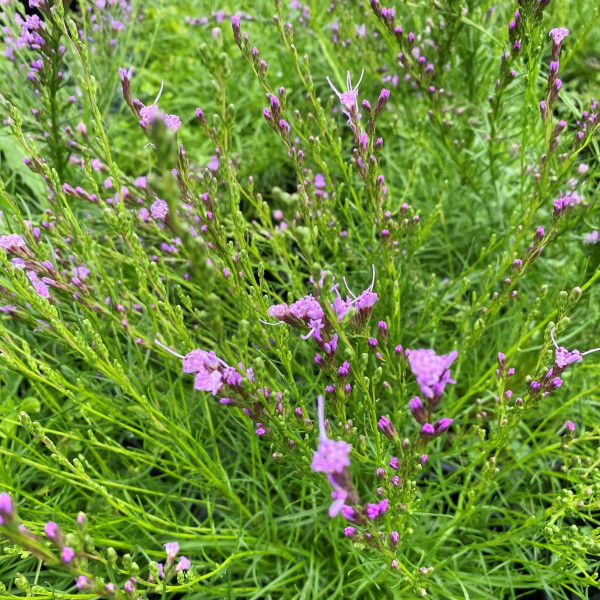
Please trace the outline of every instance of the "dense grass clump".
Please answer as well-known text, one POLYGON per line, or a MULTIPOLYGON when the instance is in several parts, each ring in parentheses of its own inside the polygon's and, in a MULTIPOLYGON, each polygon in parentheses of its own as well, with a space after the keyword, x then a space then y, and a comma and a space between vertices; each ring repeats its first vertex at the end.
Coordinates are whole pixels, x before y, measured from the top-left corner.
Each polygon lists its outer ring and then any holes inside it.
POLYGON ((440 1, 361 0, 233 2, 133 0, 0 0, 2 26, 0 171, 0 596, 35 598, 318 598, 363 599, 429 597, 441 599, 596 598, 600 553, 600 352, 600 239, 598 116, 600 7, 580 0, 440 1))

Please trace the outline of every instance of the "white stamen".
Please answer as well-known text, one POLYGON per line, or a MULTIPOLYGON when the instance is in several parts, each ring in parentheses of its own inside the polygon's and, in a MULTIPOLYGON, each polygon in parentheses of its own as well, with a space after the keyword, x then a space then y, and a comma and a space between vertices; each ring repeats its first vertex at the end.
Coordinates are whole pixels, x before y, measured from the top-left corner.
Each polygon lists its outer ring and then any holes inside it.
POLYGON ((356 87, 355 89, 357 90, 361 83, 364 75, 364 68, 361 73, 361 75, 359 81, 356 85, 356 87))
POLYGON ((345 276, 343 276, 343 281, 348 291, 352 297, 356 300, 356 295, 352 292, 347 283, 345 276))
POLYGON ((271 323, 266 321, 259 318, 258 320, 265 325, 273 326, 277 326, 285 323, 283 322, 285 321, 279 321, 275 323, 271 323))
POLYGON ((326 76, 326 78, 330 86, 335 93, 338 97, 338 98, 342 95, 332 83, 328 76, 326 76))
MULTIPOLYGON (((372 264, 372 282, 369 288, 367 289, 370 291, 372 291, 375 283, 375 266, 376 265, 372 264)), ((364 70, 363 71, 364 73, 364 70)))
POLYGON ((553 343, 556 348, 557 350, 558 348, 558 346, 555 340, 554 336, 554 332, 555 328, 553 327, 550 332, 550 335, 553 343))
POLYGON ((306 340, 307 339, 314 333, 315 329, 315 327, 313 327, 306 335, 302 335, 301 338, 306 340))
POLYGON ((328 440, 327 435, 325 430, 324 417, 324 403, 323 396, 319 395, 317 399, 318 415, 319 437, 320 440, 328 440))
POLYGON ((154 342, 155 343, 162 348, 174 356, 179 358, 184 360, 184 356, 181 355, 177 353, 163 344, 157 339, 155 339, 154 342))
POLYGON ((581 356, 582 356, 593 353, 599 351, 600 351, 600 347, 598 348, 592 349, 582 353, 581 356))
POLYGON ((162 93, 164 84, 164 80, 161 80, 161 86, 158 95, 153 103, 155 106, 158 102, 162 93))

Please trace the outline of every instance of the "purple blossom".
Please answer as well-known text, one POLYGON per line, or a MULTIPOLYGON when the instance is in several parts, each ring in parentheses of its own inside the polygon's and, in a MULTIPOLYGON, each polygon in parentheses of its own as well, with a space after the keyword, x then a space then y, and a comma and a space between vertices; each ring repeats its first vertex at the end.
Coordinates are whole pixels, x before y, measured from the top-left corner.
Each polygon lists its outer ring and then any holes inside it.
POLYGON ((411 350, 408 359, 410 367, 423 394, 430 400, 435 399, 439 400, 446 384, 450 383, 452 384, 457 383, 450 376, 449 367, 458 355, 458 351, 453 351, 448 355, 437 356, 435 351, 430 349, 419 349, 417 350, 411 350))
POLYGON ((169 212, 168 205, 165 201, 157 198, 155 202, 151 205, 150 210, 152 217, 157 220, 165 220, 169 212))
POLYGON ((427 422, 427 416, 425 408, 421 400, 417 395, 409 401, 409 408, 413 416, 418 423, 423 424, 427 422))
POLYGON ((26 272, 27 275, 35 290, 39 296, 47 299, 51 298, 48 285, 44 281, 39 279, 38 274, 34 271, 31 270, 26 272))
POLYGON ((61 553, 61 557, 64 563, 69 563, 73 560, 75 556, 75 552, 72 548, 68 546, 64 546, 62 549, 61 553))
POLYGON ((173 132, 177 132, 180 127, 182 123, 180 119, 177 115, 173 115, 165 114, 163 117, 163 121, 166 127, 173 132))
POLYGON ((75 580, 77 589, 81 591, 82 590, 88 586, 90 582, 88 578, 84 575, 81 575, 75 578, 77 579, 75 580))
POLYGON ((177 555, 179 551, 179 546, 178 542, 168 542, 163 545, 166 553, 167 560, 173 561, 177 555))
POLYGON ((0 494, 0 518, 2 518, 6 521, 10 520, 14 515, 14 509, 12 500, 9 494, 5 492, 0 494))
POLYGON ((436 434, 439 434, 443 432, 448 429, 451 424, 453 420, 449 418, 443 418, 435 424, 435 430, 436 434))
POLYGON ((398 435, 390 420, 386 416, 381 416, 378 422, 378 426, 381 431, 384 435, 390 439, 392 439, 398 435))
POLYGON ((191 563, 189 559, 186 557, 182 555, 176 567, 176 572, 185 571, 186 571, 191 567, 191 563))
POLYGON ((330 474, 338 474, 343 472, 350 464, 349 455, 351 451, 351 445, 343 441, 334 441, 321 436, 317 450, 313 455, 311 467, 314 471, 330 474))
POLYGON ((590 233, 586 233, 584 237, 584 243, 589 244, 594 244, 598 243, 600 237, 599 230, 595 230, 590 233))
POLYGON ((343 107, 348 111, 347 116, 354 112, 356 114, 358 110, 357 100, 358 98, 358 90, 364 74, 364 68, 359 80, 355 87, 352 87, 350 71, 347 71, 347 81, 346 79, 347 90, 341 94, 332 83, 328 77, 326 77, 327 80, 332 89, 338 97, 343 107))
POLYGON ((434 426, 428 423, 424 423, 420 431, 421 434, 425 436, 431 436, 435 435, 435 430, 434 426))
POLYGON ((197 373, 194 382, 194 388, 201 391, 211 392, 213 396, 217 395, 223 385, 222 379, 223 375, 220 371, 216 370, 211 372, 204 370, 197 373))
POLYGON ((44 531, 47 537, 53 540, 60 534, 60 529, 58 525, 54 522, 51 521, 46 524, 44 528, 44 531))
POLYGON ((549 36, 552 37, 553 43, 557 44, 561 44, 565 37, 567 37, 569 33, 569 30, 565 28, 555 28, 549 31, 549 36))
POLYGON ((344 519, 351 521, 355 521, 357 517, 358 516, 356 511, 353 507, 348 505, 344 505, 343 507, 342 505, 341 513, 344 519))
POLYGON ((349 494, 347 490, 341 488, 334 490, 331 494, 331 496, 334 500, 330 506, 329 511, 329 516, 332 518, 338 515, 342 509, 349 494))
POLYGON ((8 253, 16 253, 27 250, 27 247, 24 240, 22 236, 18 234, 12 234, 8 235, 4 235, 0 236, 0 249, 1 249, 8 253))

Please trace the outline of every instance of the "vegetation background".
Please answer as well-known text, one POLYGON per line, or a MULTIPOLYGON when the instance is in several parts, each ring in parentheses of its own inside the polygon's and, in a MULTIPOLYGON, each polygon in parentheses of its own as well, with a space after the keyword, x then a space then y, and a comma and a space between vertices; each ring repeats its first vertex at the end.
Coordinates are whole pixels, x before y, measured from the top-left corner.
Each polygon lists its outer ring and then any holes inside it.
MULTIPOLYGON (((29 268, 50 278, 50 299, 42 298, 9 253, 0 253, 0 490, 10 493, 26 526, 39 536, 50 519, 72 533, 80 510, 88 516, 87 532, 72 539, 86 547, 81 569, 119 585, 139 573, 138 594, 174 598, 403 598, 426 595, 438 599, 598 598, 600 355, 591 354, 565 372, 562 386, 543 399, 528 396, 529 377, 540 378, 553 363, 552 326, 560 346, 583 351, 600 346, 600 244, 589 243, 600 226, 597 120, 590 121, 600 80, 600 6, 581 0, 552 0, 544 11, 534 1, 394 0, 395 20, 403 28, 405 56, 409 31, 417 36, 408 66, 400 65, 395 37, 366 1, 237 2, 137 0, 104 4, 80 0, 78 6, 45 18, 55 43, 66 45, 65 60, 48 61, 42 86, 26 77, 37 51, 20 47, 0 61, 3 127, 0 131, 0 235, 21 234, 35 255, 29 268), (285 325, 266 326, 268 306, 312 294, 322 269, 357 292, 370 285, 374 265, 377 300, 368 327, 340 339, 339 353, 351 361, 353 394, 332 420, 334 432, 352 443, 351 472, 363 499, 377 501, 377 468, 386 468, 396 450, 375 425, 384 413, 414 446, 418 430, 407 405, 419 388, 394 346, 459 352, 439 415, 454 419, 450 431, 429 443, 427 464, 412 469, 380 528, 400 531, 398 548, 344 536, 344 519, 327 515, 331 487, 323 475, 310 470, 311 453, 317 446, 316 399, 333 380, 315 364, 316 345, 285 325), (257 435, 256 419, 195 388, 177 359, 155 345, 155 338, 182 355, 196 348, 212 350, 228 364, 253 368, 256 386, 281 394, 285 417, 267 412, 268 435, 257 435), (326 78, 343 90, 347 70, 356 82, 365 69, 358 96, 375 106, 382 88, 392 92, 369 143, 381 136, 383 145, 367 177, 359 174, 352 131, 326 78), (149 106, 162 88, 158 108, 181 119, 179 131, 145 132, 123 98, 119 69, 132 67, 132 96, 149 106), (149 583, 148 564, 164 559, 163 543, 176 540, 193 567, 158 585, 149 583), (539 114, 547 89, 552 46, 549 30, 568 27, 560 58, 561 90, 546 121, 539 114), (285 87, 285 117, 293 128, 289 139, 262 116, 279 87, 285 87), (236 14, 260 56, 256 61, 235 44, 230 17, 236 14), (140 217, 158 197, 167 201, 170 222, 140 217), (367 346, 382 319, 388 324, 389 342, 379 339, 381 359, 367 346), (544 227, 543 252, 535 262, 526 252, 538 227, 544 227), (524 14, 518 53, 508 28, 517 8, 524 14), (557 216, 554 202, 575 192, 580 200, 557 216), (498 351, 516 375, 496 377, 498 351), (90 270, 81 287, 71 279, 80 266, 90 270), (567 122, 557 146, 551 149, 559 121, 567 122), (63 185, 97 194, 93 203, 63 185), (435 65, 430 80, 417 57, 435 65), (387 194, 381 202, 378 175, 384 175, 387 194), (131 197, 113 203, 123 185, 131 197), (575 140, 586 122, 585 144, 575 140), (210 234, 194 235, 204 222, 210 234), (193 209, 180 207, 185 194, 193 209)), ((28 552, 26 539, 7 536, 0 557, 0 595, 40 600, 77 594, 71 569, 28 552)), ((19 36, 18 2, 0 1, 6 48, 19 36)))

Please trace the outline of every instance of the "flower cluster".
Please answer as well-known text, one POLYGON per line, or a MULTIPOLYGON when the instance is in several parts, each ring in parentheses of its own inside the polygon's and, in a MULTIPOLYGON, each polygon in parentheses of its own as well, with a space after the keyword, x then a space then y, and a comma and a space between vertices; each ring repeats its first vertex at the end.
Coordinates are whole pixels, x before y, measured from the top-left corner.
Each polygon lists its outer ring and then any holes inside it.
MULTIPOLYGON (((235 396, 245 397, 247 394, 243 387, 243 377, 244 369, 242 364, 239 365, 240 370, 235 369, 216 356, 215 352, 198 349, 193 350, 184 356, 177 353, 165 346, 159 341, 155 339, 155 343, 176 357, 182 359, 182 368, 184 373, 195 374, 194 388, 203 391, 209 392, 214 396, 219 396, 221 404, 231 404, 235 396)), ((245 373, 248 379, 253 383, 254 379, 252 368, 248 368, 245 373)))
MULTIPOLYGON (((137 575, 128 577, 121 587, 112 582, 106 583, 105 578, 95 575, 91 572, 88 548, 92 542, 87 529, 88 520, 84 513, 79 513, 76 519, 76 533, 65 533, 55 521, 48 521, 44 527, 44 535, 51 544, 49 549, 43 538, 36 535, 19 522, 17 511, 9 494, 2 492, 0 496, 0 534, 17 545, 37 556, 41 561, 55 568, 60 566, 74 577, 76 587, 79 591, 105 598, 113 598, 123 600, 137 598, 136 591, 139 583, 151 586, 161 580, 167 581, 177 574, 187 572, 191 567, 191 561, 181 554, 177 563, 175 561, 179 553, 179 544, 175 542, 164 543, 166 558, 164 563, 151 563, 147 580, 142 579, 137 573, 139 569, 136 565, 134 570, 129 554, 127 562, 137 575)), ((108 562, 114 564, 118 558, 113 548, 107 550, 108 562)))
POLYGON ((591 349, 583 353, 576 349, 570 350, 558 345, 554 337, 554 327, 550 333, 552 341, 555 347, 555 361, 553 366, 547 370, 543 378, 532 380, 529 385, 529 392, 531 397, 535 397, 541 394, 545 398, 549 393, 561 387, 563 382, 560 376, 569 365, 582 361, 583 356, 599 351, 600 348, 591 349))
POLYGON ((358 495, 353 488, 350 474, 348 468, 350 464, 349 455, 351 451, 351 445, 342 440, 336 441, 328 439, 325 427, 323 396, 318 396, 318 405, 319 445, 314 453, 311 467, 316 472, 328 474, 328 479, 333 489, 331 496, 334 500, 329 509, 329 516, 334 517, 341 512, 348 519, 356 513, 354 506, 359 503, 358 495))
POLYGON ((458 351, 452 351, 450 354, 438 356, 433 349, 419 349, 410 351, 408 358, 408 362, 422 393, 426 397, 433 411, 437 406, 447 383, 453 384, 457 383, 450 377, 450 367, 458 355, 458 351))
MULTIPOLYGON (((302 338, 312 337, 320 347, 324 349, 328 355, 334 355, 337 347, 337 335, 331 333, 334 326, 328 319, 318 298, 310 294, 289 305, 282 303, 270 306, 268 310, 268 315, 273 318, 292 327, 310 330, 302 338), (329 349, 325 345, 329 343, 329 349)), ((374 305, 377 301, 377 293, 373 291, 375 280, 375 271, 373 266, 373 278, 369 287, 358 295, 354 295, 352 291, 346 286, 350 295, 343 299, 338 290, 338 284, 334 285, 331 291, 335 291, 336 297, 329 305, 330 310, 336 317, 339 324, 352 311, 352 323, 356 328, 367 321, 374 305)), ((321 292, 320 286, 316 286, 318 292, 321 292)))

